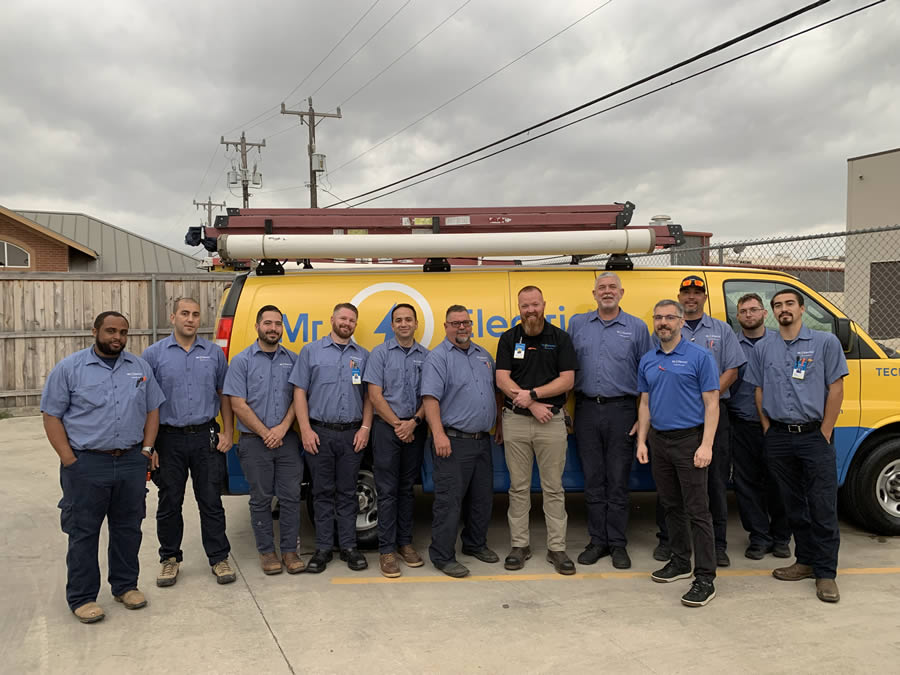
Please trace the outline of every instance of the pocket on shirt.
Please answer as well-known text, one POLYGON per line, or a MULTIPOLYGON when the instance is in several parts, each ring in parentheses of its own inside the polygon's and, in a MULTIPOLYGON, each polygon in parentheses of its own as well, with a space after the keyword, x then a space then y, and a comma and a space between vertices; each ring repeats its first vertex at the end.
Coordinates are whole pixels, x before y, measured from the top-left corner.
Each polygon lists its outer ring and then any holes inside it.
POLYGON ((316 367, 316 378, 320 384, 333 384, 338 382, 339 370, 339 366, 333 365, 321 365, 316 367))
POLYGON ((106 398, 110 388, 107 383, 97 383, 99 384, 88 385, 80 387, 74 390, 72 394, 72 401, 83 407, 88 408, 100 407, 106 403, 106 398))
POLYGON ((385 368, 385 374, 384 387, 386 390, 397 389, 402 389, 403 383, 403 369, 394 367, 392 368, 385 368))

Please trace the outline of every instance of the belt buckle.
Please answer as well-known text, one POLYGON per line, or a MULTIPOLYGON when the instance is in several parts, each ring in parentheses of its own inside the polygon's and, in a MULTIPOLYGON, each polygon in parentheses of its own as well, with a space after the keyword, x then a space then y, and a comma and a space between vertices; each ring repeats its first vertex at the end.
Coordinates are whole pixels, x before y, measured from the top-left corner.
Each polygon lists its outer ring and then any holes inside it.
POLYGON ((802 425, 798 424, 789 424, 787 425, 788 429, 788 432, 791 433, 796 433, 794 434, 802 433, 803 429, 802 430, 802 425))

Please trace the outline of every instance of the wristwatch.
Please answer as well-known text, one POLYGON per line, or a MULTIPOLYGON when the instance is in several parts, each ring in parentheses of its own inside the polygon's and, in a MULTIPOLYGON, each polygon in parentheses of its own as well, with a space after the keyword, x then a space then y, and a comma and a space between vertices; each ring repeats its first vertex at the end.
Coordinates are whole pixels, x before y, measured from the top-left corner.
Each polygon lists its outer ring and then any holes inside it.
POLYGON ((414 416, 413 419, 417 427, 419 425, 424 421, 419 416, 414 416))
POLYGON ((155 448, 152 446, 144 446, 141 448, 141 452, 146 453, 152 456, 155 452, 155 448))
POLYGON ((535 390, 533 389, 531 390, 530 391, 530 396, 532 400, 538 400, 538 396, 535 390))

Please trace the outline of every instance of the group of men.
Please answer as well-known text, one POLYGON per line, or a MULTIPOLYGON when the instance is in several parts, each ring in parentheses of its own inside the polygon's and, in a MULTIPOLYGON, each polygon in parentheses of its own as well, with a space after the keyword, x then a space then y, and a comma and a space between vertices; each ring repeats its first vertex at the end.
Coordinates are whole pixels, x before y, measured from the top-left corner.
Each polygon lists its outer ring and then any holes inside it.
POLYGON ((425 563, 413 544, 413 491, 426 451, 433 461, 434 499, 429 557, 434 567, 455 578, 470 574, 455 553, 461 523, 461 553, 491 564, 501 559, 486 543, 495 486, 490 440, 502 445, 508 470, 510 548, 504 568, 520 570, 531 557, 529 518, 533 464, 538 465, 547 533, 546 560, 563 576, 577 572, 566 551, 567 518, 562 477, 566 461, 568 392, 575 390, 575 435, 584 476, 589 542, 577 561, 587 566, 608 555, 619 570, 632 566, 627 550, 628 484, 633 460, 650 464, 658 492, 659 545, 653 555, 667 564, 650 575, 657 583, 695 578, 682 603, 702 607, 715 596, 716 567, 730 564, 726 551, 727 501, 725 491, 732 469, 742 523, 749 534, 748 558, 787 557, 793 532, 797 562, 772 573, 783 581, 815 578, 819 599, 837 602, 836 458, 830 440, 841 403, 846 364, 837 338, 802 326, 803 296, 790 288, 775 293, 770 304, 781 330, 765 329, 766 310, 759 295, 747 294, 736 302, 740 333, 704 313, 706 291, 703 279, 692 275, 682 280, 677 300, 661 300, 653 309, 653 335, 643 321, 619 308, 625 291, 616 273, 600 273, 592 290, 598 309, 571 317, 566 331, 545 320, 542 290, 528 285, 518 292, 519 320, 500 337, 495 358, 472 340, 473 324, 467 307, 453 304, 445 313, 445 338, 431 351, 414 339, 418 324, 415 307, 402 303, 391 309, 393 336, 370 352, 352 340, 359 314, 350 302, 335 306, 329 334, 294 353, 282 346, 283 313, 272 304, 260 308, 256 317, 257 340, 227 363, 221 348, 199 336, 200 306, 186 297, 173 303, 172 335, 146 348, 142 359, 125 351, 129 323, 119 312, 102 312, 94 322, 95 344, 60 361, 47 378, 41 404, 47 436, 60 458, 62 530, 69 536, 67 602, 78 619, 88 624, 103 618, 97 548, 104 517, 110 530, 109 579, 115 599, 134 610, 147 604, 136 583, 148 471, 158 488, 159 587, 174 585, 182 562, 183 500, 189 474, 200 513, 202 542, 212 574, 223 584, 235 581, 220 494, 237 418, 237 454, 249 485, 251 522, 263 573, 323 572, 337 547, 351 571, 368 568, 356 542, 357 482, 363 451, 371 442, 378 503, 379 568, 390 579, 425 563), (307 466, 311 474, 316 550, 306 563, 299 557, 300 487, 307 466), (271 508, 278 499, 280 517, 277 547, 271 508))

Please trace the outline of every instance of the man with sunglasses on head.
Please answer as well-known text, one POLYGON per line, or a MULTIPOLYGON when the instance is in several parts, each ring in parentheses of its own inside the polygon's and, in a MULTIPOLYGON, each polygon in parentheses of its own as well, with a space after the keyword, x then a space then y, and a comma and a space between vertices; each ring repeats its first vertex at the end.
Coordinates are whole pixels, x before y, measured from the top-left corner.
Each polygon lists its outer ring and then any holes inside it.
POLYGON ((465 577, 470 570, 456 560, 455 549, 460 518, 465 499, 464 527, 462 533, 462 552, 486 563, 497 563, 500 557, 487 546, 487 531, 491 517, 493 497, 493 476, 490 437, 490 428, 496 424, 496 442, 501 443, 501 425, 497 413, 494 360, 485 349, 471 341, 472 325, 468 310, 463 305, 451 305, 447 311, 444 325, 446 338, 429 353, 424 365, 421 390, 426 418, 432 433, 432 448, 434 491, 432 538, 429 554, 433 565, 450 577, 465 577))
MULTIPOLYGON (((684 308, 684 319, 680 334, 685 340, 705 348, 712 353, 719 372, 719 389, 722 402, 730 397, 729 389, 737 378, 738 370, 747 360, 731 327, 725 322, 710 316, 704 312, 707 296, 705 281, 699 276, 689 275, 680 282, 678 300, 684 308)), ((713 455, 708 474, 709 508, 712 515, 715 534, 716 561, 718 566, 730 566, 730 560, 727 553, 727 523, 728 519, 727 486, 731 471, 728 416, 724 414, 718 416, 718 424, 713 445, 713 455)), ((654 559, 667 560, 669 553, 668 537, 665 518, 657 501, 657 516, 659 544, 654 552, 654 559)))

